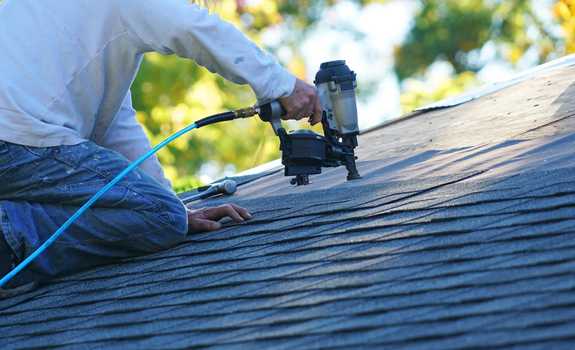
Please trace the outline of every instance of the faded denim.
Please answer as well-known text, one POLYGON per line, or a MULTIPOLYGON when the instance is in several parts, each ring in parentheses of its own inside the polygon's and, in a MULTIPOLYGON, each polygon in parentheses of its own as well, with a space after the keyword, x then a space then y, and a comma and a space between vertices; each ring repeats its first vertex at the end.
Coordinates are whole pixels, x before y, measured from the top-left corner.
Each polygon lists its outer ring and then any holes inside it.
MULTIPOLYGON (((0 141, 0 227, 6 241, 11 248, 15 262, 19 262, 29 255, 60 227, 82 204, 129 165, 129 161, 116 152, 98 146, 90 141, 76 145, 42 148, 28 147, 0 141)), ((43 281, 55 276, 110 262, 117 259, 161 250, 181 242, 187 234, 187 217, 185 208, 175 194, 164 188, 155 180, 137 168, 102 197, 84 214, 43 254, 21 273, 12 286, 34 281, 43 281)))

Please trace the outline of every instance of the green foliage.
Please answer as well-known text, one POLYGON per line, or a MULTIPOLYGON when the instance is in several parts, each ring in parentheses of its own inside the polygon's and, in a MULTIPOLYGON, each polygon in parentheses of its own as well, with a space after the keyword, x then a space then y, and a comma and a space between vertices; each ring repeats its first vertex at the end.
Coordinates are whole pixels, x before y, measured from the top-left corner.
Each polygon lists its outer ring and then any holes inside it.
POLYGON ((463 92, 477 85, 477 81, 474 73, 470 72, 464 72, 454 77, 446 79, 438 84, 430 86, 430 84, 426 84, 425 82, 413 80, 406 90, 401 96, 401 103, 403 111, 406 112, 412 111, 422 106, 427 105, 432 103, 463 92))
POLYGON ((395 72, 400 80, 411 78, 422 79, 432 64, 440 61, 449 63, 453 69, 453 77, 442 84, 436 92, 423 88, 422 84, 406 86, 402 100, 403 110, 408 110, 458 92, 474 84, 474 74, 484 67, 486 62, 479 60, 479 53, 487 44, 496 49, 496 59, 516 65, 530 52, 536 52, 536 64, 575 51, 575 0, 558 0, 550 11, 554 11, 555 18, 562 26, 564 35, 556 38, 543 21, 543 16, 535 10, 536 0, 419 0, 420 7, 415 17, 412 28, 406 40, 395 50, 395 72))
POLYGON ((190 191, 203 185, 203 183, 194 177, 192 176, 188 176, 190 177, 185 177, 176 179, 172 184, 173 189, 177 193, 182 193, 190 191))
POLYGON ((552 36, 547 30, 535 10, 533 0, 431 0, 421 2, 421 7, 416 16, 413 27, 407 39, 396 51, 395 70, 401 80, 416 75, 420 75, 433 63, 438 60, 445 60, 452 65, 456 74, 468 71, 475 72, 482 68, 483 62, 471 59, 469 54, 474 50, 480 49, 490 42, 496 45, 500 56, 515 65, 531 47, 539 51, 539 62, 547 60, 560 41, 552 36))
MULTIPOLYGON (((253 19, 248 22, 248 30, 252 30, 258 32, 278 23, 285 22, 289 23, 292 34, 300 34, 304 33, 314 24, 319 20, 325 9, 336 4, 341 1, 335 0, 284 0, 272 1, 268 0, 256 1, 254 5, 250 6, 246 5, 247 1, 243 0, 236 0, 237 12, 241 15, 246 14, 253 19)), ((350 2, 356 3, 362 6, 368 5, 374 3, 383 3, 388 0, 350 0, 350 2)))
MULTIPOLYGON (((145 125, 153 144, 157 143, 172 133, 201 118, 226 110, 252 105, 255 101, 249 88, 230 83, 189 61, 170 56, 164 57, 157 54, 146 55, 145 61, 132 89, 135 107, 138 111, 138 119, 145 125)), ((207 127, 183 137, 169 145, 159 155, 160 160, 164 166, 167 174, 176 184, 179 179, 186 179, 197 173, 202 165, 208 160, 220 164, 222 168, 227 164, 234 164, 237 170, 242 170, 277 157, 277 145, 272 130, 262 123, 254 119, 235 121, 207 127)))
POLYGON ((568 53, 575 53, 575 0, 560 0, 555 3, 554 9, 554 16, 560 24, 565 38, 564 50, 568 53))
POLYGON ((448 0, 446 1, 425 1, 416 17, 414 25, 407 39, 397 51, 395 69, 400 80, 425 72, 426 68, 439 59, 446 60, 452 64, 456 72, 460 73, 467 70, 476 70, 476 67, 471 67, 464 54, 481 47, 488 41, 492 17, 492 10, 481 0, 448 0))

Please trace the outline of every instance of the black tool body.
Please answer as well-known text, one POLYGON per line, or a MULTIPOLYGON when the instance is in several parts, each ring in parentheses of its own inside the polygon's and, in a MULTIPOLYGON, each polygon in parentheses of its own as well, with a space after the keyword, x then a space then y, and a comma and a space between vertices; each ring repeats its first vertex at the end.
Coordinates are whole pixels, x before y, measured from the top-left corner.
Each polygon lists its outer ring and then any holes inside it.
POLYGON ((281 116, 285 115, 285 111, 279 102, 275 101, 260 107, 260 119, 271 123, 274 131, 280 140, 280 149, 282 153, 282 163, 285 168, 285 176, 296 176, 291 180, 292 184, 301 185, 309 185, 309 176, 321 173, 322 167, 332 167, 345 166, 348 171, 347 180, 360 179, 355 163, 356 157, 353 150, 358 146, 357 137, 359 131, 357 125, 357 113, 355 97, 356 78, 355 73, 348 68, 344 61, 333 61, 322 64, 315 80, 323 110, 322 119, 322 126, 324 135, 317 134, 310 130, 298 130, 287 133, 281 124, 281 116))

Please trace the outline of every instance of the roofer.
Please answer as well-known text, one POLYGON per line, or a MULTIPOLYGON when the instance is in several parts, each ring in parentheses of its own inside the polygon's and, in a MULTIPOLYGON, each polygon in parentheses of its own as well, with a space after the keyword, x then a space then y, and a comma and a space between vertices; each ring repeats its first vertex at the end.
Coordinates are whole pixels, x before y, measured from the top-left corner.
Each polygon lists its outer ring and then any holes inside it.
MULTIPOLYGON (((293 76, 232 26, 200 7, 185 0, 5 0, 0 8, 0 155, 0 277, 5 275, 14 265, 30 254, 86 201, 134 160, 151 148, 141 126, 136 121, 129 90, 145 52, 153 51, 186 57, 234 82, 250 84, 260 103, 279 98, 292 120, 310 116, 313 123, 320 121, 320 109, 315 88, 293 76)), ((239 222, 251 217, 246 209, 232 205, 195 211, 188 210, 172 191, 157 159, 152 158, 114 187, 80 218, 43 254, 12 280, 12 287, 32 281, 41 281, 57 275, 108 262, 114 259, 161 250, 181 242, 189 231, 210 231, 220 228, 219 219, 229 217, 239 222)))

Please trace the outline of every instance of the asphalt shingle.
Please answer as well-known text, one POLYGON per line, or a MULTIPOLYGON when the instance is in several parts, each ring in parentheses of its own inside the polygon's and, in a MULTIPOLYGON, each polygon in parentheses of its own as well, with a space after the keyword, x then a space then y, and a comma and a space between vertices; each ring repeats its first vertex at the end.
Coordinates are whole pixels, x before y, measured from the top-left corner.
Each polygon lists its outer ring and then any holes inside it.
POLYGON ((344 169, 331 169, 313 178, 310 186, 292 187, 278 171, 242 177, 237 197, 206 200, 197 206, 218 204, 230 200, 251 209, 255 219, 242 225, 228 224, 218 233, 193 235, 173 249, 64 277, 37 290, 0 301, 0 346, 4 349, 52 349, 151 348, 182 349, 193 347, 227 349, 264 348, 284 349, 357 348, 463 349, 468 348, 570 348, 575 336, 575 163, 573 153, 575 142, 575 90, 569 79, 575 68, 568 66, 551 71, 543 70, 530 80, 456 107, 423 113, 360 136, 359 167, 364 179, 346 183, 344 169), (540 106, 519 103, 527 98, 540 106), (544 85, 547 94, 537 93, 544 85))

